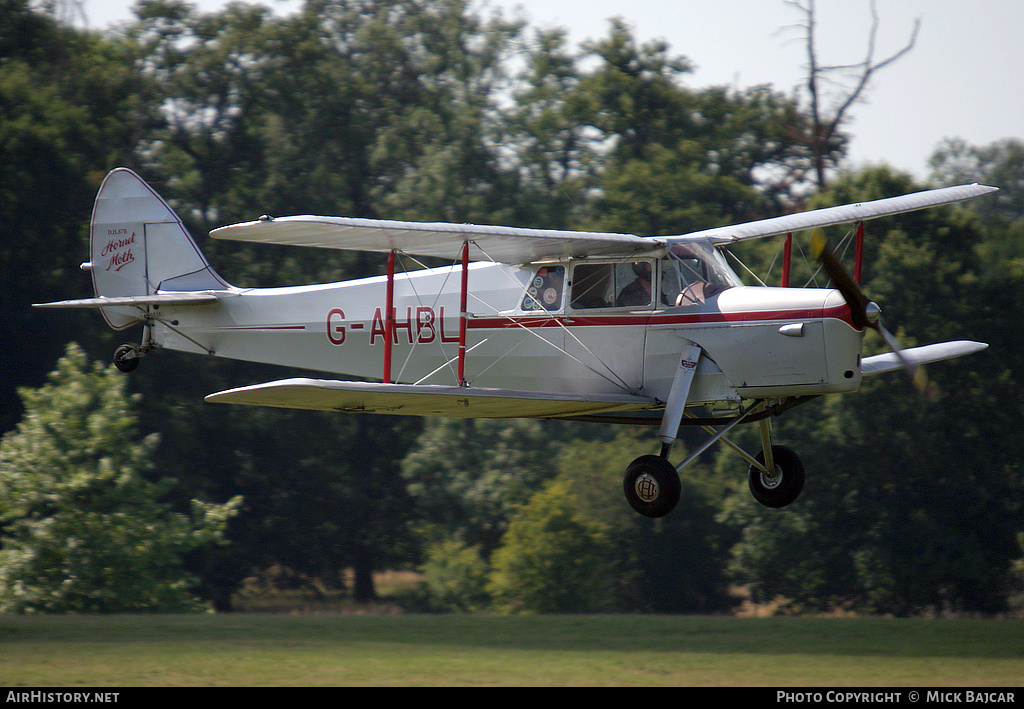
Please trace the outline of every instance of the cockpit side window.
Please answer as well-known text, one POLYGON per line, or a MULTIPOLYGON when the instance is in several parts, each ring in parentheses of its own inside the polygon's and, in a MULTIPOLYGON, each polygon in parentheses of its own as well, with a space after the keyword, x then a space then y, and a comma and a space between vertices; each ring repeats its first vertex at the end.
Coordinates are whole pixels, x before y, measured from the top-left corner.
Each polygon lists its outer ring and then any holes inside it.
POLYGON ((612 303, 611 296, 613 292, 614 276, 614 264, 576 264, 573 269, 570 303, 573 308, 584 309, 609 307, 612 303))
POLYGON ((525 311, 534 311, 538 310, 551 311, 561 310, 562 304, 565 277, 565 265, 540 266, 534 274, 521 303, 521 309, 525 311))
POLYGON ((661 260, 661 273, 660 302, 664 305, 686 306, 704 302, 709 298, 740 283, 738 278, 719 256, 714 248, 699 242, 684 244, 676 244, 671 247, 668 254, 661 260))
POLYGON ((700 259, 675 257, 670 255, 662 259, 660 303, 664 305, 675 305, 678 296, 691 284, 708 280, 704 277, 705 271, 700 259))
POLYGON ((634 262, 602 263, 578 263, 573 266, 570 296, 570 305, 575 309, 588 309, 622 307, 648 307, 652 300, 652 280, 655 262, 648 260, 634 262))

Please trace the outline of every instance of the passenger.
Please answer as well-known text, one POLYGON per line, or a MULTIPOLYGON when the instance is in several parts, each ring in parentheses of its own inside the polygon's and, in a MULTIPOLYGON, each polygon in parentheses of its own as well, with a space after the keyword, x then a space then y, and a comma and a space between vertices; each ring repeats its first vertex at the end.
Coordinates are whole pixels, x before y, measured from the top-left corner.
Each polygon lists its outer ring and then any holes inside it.
POLYGON ((636 276, 635 280, 622 289, 616 300, 616 306, 642 306, 649 305, 651 301, 652 285, 652 268, 650 262, 642 261, 631 265, 636 276))

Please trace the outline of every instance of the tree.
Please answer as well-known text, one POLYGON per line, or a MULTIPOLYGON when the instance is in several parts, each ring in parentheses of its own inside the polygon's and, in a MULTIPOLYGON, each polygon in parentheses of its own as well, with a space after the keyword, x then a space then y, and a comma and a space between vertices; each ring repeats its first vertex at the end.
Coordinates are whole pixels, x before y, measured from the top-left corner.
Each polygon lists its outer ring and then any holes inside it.
POLYGON ((617 136, 612 153, 620 159, 645 159, 647 147, 652 144, 671 144, 686 136, 693 99, 691 92, 679 91, 681 77, 692 72, 692 64, 684 57, 675 57, 669 54, 670 47, 663 41, 654 41, 638 46, 629 27, 620 18, 613 18, 608 37, 584 44, 584 52, 600 61, 599 65, 580 82, 580 89, 590 102, 591 124, 607 136, 617 136))
POLYGON ((250 217, 254 203, 265 213, 321 213, 353 216, 456 221, 481 220, 506 202, 495 145, 496 101, 504 80, 504 59, 519 25, 477 16, 464 0, 429 2, 422 0, 308 0, 300 12, 278 19, 265 7, 235 3, 217 14, 201 15, 183 3, 147 1, 133 33, 142 48, 138 69, 167 88, 166 129, 153 136, 149 151, 155 167, 163 168, 176 188, 169 193, 190 202, 206 227, 250 217))
POLYGON ((190 591, 195 582, 183 569, 182 556, 193 549, 223 541, 224 529, 240 503, 239 497, 221 505, 192 500, 188 514, 176 512, 160 500, 169 490, 172 480, 150 481, 146 476, 157 439, 153 435, 136 440, 135 399, 125 393, 126 381, 113 366, 90 365, 83 351, 72 343, 43 387, 21 391, 26 413, 21 423, 0 442, 0 612, 111 612, 199 610, 204 606, 190 591))
POLYGON ((423 587, 427 608, 433 611, 451 611, 468 612, 485 609, 490 600, 486 590, 489 568, 480 554, 480 546, 469 546, 459 541, 449 538, 427 544, 425 551, 426 560, 421 567, 424 576, 423 587))
POLYGON ((1010 223, 1024 220, 1024 140, 1013 138, 1002 139, 985 146, 974 146, 959 138, 943 140, 937 147, 929 161, 932 179, 944 185, 951 185, 977 182, 999 187, 1000 192, 969 204, 972 210, 982 215, 986 220, 1010 223))
MULTIPOLYGON (((313 1, 297 14, 280 19, 257 7, 236 4, 217 14, 201 15, 180 2, 146 2, 133 34, 140 44, 138 67, 166 88, 167 125, 153 136, 147 155, 158 174, 167 174, 167 193, 200 231, 214 223, 252 217, 252 204, 269 213, 307 212, 364 216, 398 216, 478 220, 471 180, 487 186, 490 149, 486 144, 488 85, 496 71, 502 26, 478 21, 463 2, 428 3, 417 0, 368 0, 356 2, 313 1), (439 187, 436 201, 425 200, 424 181, 439 187)), ((161 425, 175 430, 164 449, 179 451, 175 463, 199 488, 244 489, 248 505, 232 531, 247 549, 231 575, 237 579, 246 565, 283 564, 297 572, 336 580, 342 564, 356 568, 354 595, 361 601, 374 597, 371 571, 408 551, 405 524, 407 501, 395 468, 420 422, 402 418, 263 411, 212 412, 201 401, 201 391, 214 391, 225 378, 265 378, 264 370, 244 364, 201 361, 187 384, 171 374, 162 382, 147 378, 146 386, 161 388, 161 425), (310 442, 310 427, 321 434, 310 442)), ((227 278, 243 285, 276 285, 291 281, 332 281, 374 273, 384 264, 381 258, 356 254, 229 247, 227 278)))
POLYGON ((505 148, 513 154, 518 173, 514 198, 516 204, 511 223, 523 226, 567 230, 581 217, 588 202, 588 191, 595 186, 600 165, 595 131, 582 119, 581 110, 587 101, 579 88, 582 73, 577 64, 578 57, 566 45, 566 30, 537 31, 528 49, 524 68, 517 78, 514 104, 503 116, 505 148))
MULTIPOLYGON (((614 429, 614 437, 605 441, 574 441, 565 446, 559 458, 559 480, 570 485, 579 515, 602 525, 609 540, 608 560, 612 573, 608 580, 616 610, 623 612, 702 613, 727 611, 734 603, 728 591, 729 581, 725 572, 734 532, 716 519, 726 482, 714 476, 703 464, 693 464, 681 472, 682 495, 678 507, 666 518, 650 519, 637 515, 623 499, 622 476, 629 463, 645 450, 657 450, 659 443, 651 427, 646 430, 632 427, 614 429)), ((676 456, 685 456, 683 440, 676 445, 676 456)))
POLYGON ((818 189, 827 188, 828 170, 843 156, 845 139, 841 128, 848 120, 848 112, 858 101, 863 100, 865 92, 875 74, 896 61, 913 49, 920 27, 920 20, 916 20, 910 37, 903 48, 881 60, 875 58, 879 20, 875 0, 870 0, 871 23, 864 59, 853 64, 831 65, 822 64, 817 39, 817 18, 815 0, 786 0, 786 3, 798 9, 805 18, 798 26, 803 29, 807 60, 806 89, 811 121, 805 140, 812 153, 818 189), (827 86, 839 87, 830 100, 827 86))
POLYGON ((602 526, 580 513, 570 485, 563 481, 551 481, 535 494, 510 524, 500 546, 492 556, 492 574, 488 589, 497 608, 515 612, 560 613, 584 613, 608 610, 613 607, 612 581, 614 574, 608 555, 610 543, 602 526))
POLYGON ((596 225, 600 230, 653 236, 686 233, 728 224, 736 220, 737 215, 755 212, 766 207, 757 191, 732 177, 711 174, 705 169, 703 150, 694 143, 683 143, 673 148, 653 145, 647 149, 648 159, 610 163, 602 174, 603 193, 597 207, 596 225))
POLYGON ((0 342, 0 368, 5 374, 0 390, 0 431, 13 428, 21 413, 16 388, 22 385, 37 385, 44 380, 48 365, 60 356, 63 343, 52 336, 55 327, 85 331, 89 316, 66 314, 43 319, 29 307, 30 303, 80 297, 78 267, 87 251, 88 219, 93 198, 105 172, 112 164, 133 164, 133 150, 141 131, 153 121, 153 105, 145 83, 130 71, 130 43, 60 25, 50 16, 33 10, 28 0, 4 0, 0 5, 0 217, 6 234, 0 246, 0 342))
MULTIPOLYGON (((427 421, 415 445, 402 462, 402 471, 409 493, 416 502, 417 515, 422 527, 437 527, 468 545, 478 545, 486 559, 495 549, 515 513, 543 483, 558 473, 553 461, 557 456, 556 448, 567 425, 533 420, 437 419, 427 421)), ((433 540, 433 534, 428 532, 427 538, 433 540)))
POLYGON ((575 115, 595 129, 604 155, 588 228, 651 235, 677 234, 770 215, 784 209, 804 182, 810 163, 808 149, 800 144, 799 127, 809 122, 793 101, 763 86, 741 91, 718 87, 694 90, 681 83, 691 68, 686 58, 672 56, 665 43, 636 44, 627 25, 614 19, 609 37, 584 45, 587 58, 597 58, 596 67, 581 79, 571 97, 575 115))

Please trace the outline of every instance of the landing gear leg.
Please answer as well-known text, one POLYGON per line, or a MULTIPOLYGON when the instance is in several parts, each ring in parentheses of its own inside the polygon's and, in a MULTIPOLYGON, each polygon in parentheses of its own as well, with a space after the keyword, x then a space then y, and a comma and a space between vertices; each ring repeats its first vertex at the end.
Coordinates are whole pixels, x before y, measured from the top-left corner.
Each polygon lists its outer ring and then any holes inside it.
POLYGON ((668 459, 680 425, 689 392, 701 353, 700 347, 691 343, 681 354, 659 431, 659 438, 662 444, 660 455, 645 455, 634 460, 626 470, 623 482, 624 493, 629 504, 639 514, 654 518, 665 516, 675 508, 681 496, 681 485, 678 472, 668 459))
POLYGON ((672 446, 677 436, 688 396, 701 355, 700 347, 690 342, 689 347, 685 348, 681 355, 674 377, 659 430, 659 438, 662 444, 661 457, 667 459, 671 451, 672 446))
POLYGON ((761 424, 762 452, 758 454, 748 471, 748 485, 753 496, 760 504, 773 508, 781 508, 795 501, 802 492, 805 480, 803 464, 797 454, 789 447, 773 445, 770 419, 765 419, 761 424))
POLYGON ((138 366, 140 358, 153 349, 151 324, 144 324, 142 343, 138 346, 127 344, 120 345, 115 351, 113 357, 113 361, 118 370, 125 373, 134 371, 138 366))

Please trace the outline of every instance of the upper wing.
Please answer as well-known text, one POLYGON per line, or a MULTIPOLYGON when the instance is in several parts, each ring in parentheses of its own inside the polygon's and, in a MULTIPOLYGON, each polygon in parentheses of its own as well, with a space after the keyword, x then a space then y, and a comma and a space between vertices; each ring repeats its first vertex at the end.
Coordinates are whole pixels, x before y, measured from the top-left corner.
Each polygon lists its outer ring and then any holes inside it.
POLYGON ((397 250, 416 255, 449 258, 457 257, 463 242, 472 241, 488 258, 507 263, 525 263, 537 260, 612 254, 623 255, 652 251, 664 246, 664 242, 625 234, 548 230, 451 223, 429 223, 317 216, 274 217, 217 228, 210 233, 213 238, 252 242, 382 252, 397 250))
POLYGON ((709 239, 716 243, 721 244, 748 239, 778 235, 786 233, 861 221, 955 203, 997 191, 996 187, 973 184, 931 190, 862 203, 838 206, 788 215, 735 225, 705 230, 684 235, 664 238, 667 243, 695 239, 709 239))
POLYGON ((534 229, 451 223, 431 223, 316 216, 265 217, 259 220, 222 227, 210 232, 213 238, 263 243, 384 252, 398 250, 421 256, 454 258, 464 242, 471 241, 490 259, 510 263, 525 263, 538 260, 601 255, 626 256, 656 251, 672 243, 696 239, 708 239, 718 244, 870 219, 958 202, 992 192, 998 188, 973 184, 938 189, 863 203, 828 208, 669 237, 647 238, 626 234, 534 229))
POLYGON ((364 413, 471 418, 550 418, 611 411, 632 411, 655 408, 659 404, 652 398, 628 395, 588 395, 515 391, 489 388, 430 385, 395 384, 297 378, 271 382, 214 393, 206 397, 207 402, 257 405, 287 408, 364 413))

